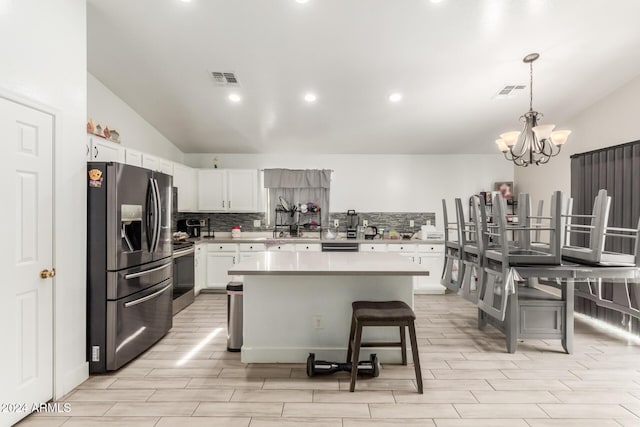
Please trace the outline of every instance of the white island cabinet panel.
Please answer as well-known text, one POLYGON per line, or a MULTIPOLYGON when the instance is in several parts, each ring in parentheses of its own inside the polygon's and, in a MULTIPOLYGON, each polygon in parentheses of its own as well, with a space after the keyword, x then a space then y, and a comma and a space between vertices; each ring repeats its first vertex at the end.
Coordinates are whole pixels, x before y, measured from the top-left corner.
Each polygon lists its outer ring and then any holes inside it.
MULTIPOLYGON (((400 300, 413 307, 413 276, 429 275, 426 269, 397 254, 327 253, 318 252, 278 253, 271 252, 249 259, 231 268, 230 274, 244 275, 243 304, 243 325, 244 333, 241 360, 245 363, 303 363, 311 351, 324 360, 342 360, 346 353, 351 315, 351 303, 356 300, 400 300)), ((362 349, 361 359, 366 359, 370 353, 377 353, 381 362, 396 363, 402 358, 399 349, 379 348, 362 349)), ((397 328, 368 328, 364 332, 365 340, 395 341, 398 337, 397 328)))

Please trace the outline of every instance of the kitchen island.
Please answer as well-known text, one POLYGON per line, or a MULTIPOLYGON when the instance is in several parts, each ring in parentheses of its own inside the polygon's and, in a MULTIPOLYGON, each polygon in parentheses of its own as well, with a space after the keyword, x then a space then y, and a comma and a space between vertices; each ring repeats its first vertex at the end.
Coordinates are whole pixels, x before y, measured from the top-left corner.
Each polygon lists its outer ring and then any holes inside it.
MULTIPOLYGON (((414 263, 405 257, 390 253, 295 253, 267 252, 233 266, 229 271, 230 275, 244 275, 243 320, 243 343, 241 360, 246 363, 304 363, 310 351, 316 353, 317 359, 345 360, 351 317, 351 302, 358 300, 400 300, 413 307, 413 276, 427 276, 430 272, 424 267, 414 263)), ((366 328, 362 339, 388 341, 398 339, 398 328, 366 328)), ((361 359, 367 358, 369 353, 376 353, 382 362, 400 362, 400 349, 376 347, 362 350, 361 359)))

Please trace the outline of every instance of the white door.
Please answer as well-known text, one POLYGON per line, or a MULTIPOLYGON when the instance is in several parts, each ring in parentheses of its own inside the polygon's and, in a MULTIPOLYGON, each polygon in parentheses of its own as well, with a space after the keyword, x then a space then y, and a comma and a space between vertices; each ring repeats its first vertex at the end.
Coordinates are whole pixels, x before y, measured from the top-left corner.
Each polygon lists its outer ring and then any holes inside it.
POLYGON ((173 182, 174 186, 178 188, 178 212, 191 212, 197 210, 197 202, 196 198, 197 194, 197 175, 195 169, 190 168, 183 165, 175 164, 174 169, 173 182))
POLYGON ((2 242, 0 253, 0 269, 3 275, 0 285, 0 331, 4 345, 0 354, 0 402, 4 404, 14 403, 26 406, 0 412, 0 425, 12 425, 31 411, 31 405, 46 402, 53 397, 53 272, 53 256, 52 252, 53 238, 53 176, 52 171, 53 153, 53 117, 49 115, 7 100, 0 97, 0 142, 3 154, 0 158, 0 176, 2 200, 5 207, 2 211, 2 242), (41 279, 41 271, 46 277, 41 279))

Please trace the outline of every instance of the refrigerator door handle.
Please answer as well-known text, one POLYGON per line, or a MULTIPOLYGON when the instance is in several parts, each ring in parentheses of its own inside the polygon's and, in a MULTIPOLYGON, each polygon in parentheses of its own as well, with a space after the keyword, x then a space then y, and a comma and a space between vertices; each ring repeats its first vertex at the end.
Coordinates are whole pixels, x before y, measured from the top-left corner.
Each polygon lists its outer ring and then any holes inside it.
POLYGON ((146 211, 146 222, 145 220, 147 241, 150 253, 153 253, 154 240, 155 234, 155 230, 153 222, 155 221, 155 214, 154 210, 155 206, 155 199, 153 194, 154 190, 153 183, 153 179, 149 178, 147 190, 146 211))
POLYGON ((138 299, 133 301, 128 302, 124 304, 125 308, 127 308, 144 302, 157 297, 164 292, 173 285, 171 283, 162 289, 147 296, 138 299))
POLYGON ((155 208, 154 206, 155 213, 154 236, 154 241, 152 249, 152 253, 157 250, 160 238, 162 222, 162 215, 161 208, 160 193, 158 184, 156 179, 152 179, 153 192, 154 196, 154 200, 155 208))
POLYGON ((123 277, 127 280, 139 277, 168 268, 172 265, 172 263, 168 263, 161 266, 147 270, 142 271, 134 273, 127 274, 123 277))

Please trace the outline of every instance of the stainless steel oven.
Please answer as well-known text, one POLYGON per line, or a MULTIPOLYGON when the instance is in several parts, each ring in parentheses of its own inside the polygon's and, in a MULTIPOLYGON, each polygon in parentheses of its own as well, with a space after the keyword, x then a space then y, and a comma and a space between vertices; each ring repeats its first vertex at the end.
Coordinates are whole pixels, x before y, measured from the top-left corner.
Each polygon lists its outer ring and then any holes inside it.
POLYGON ((189 305, 194 301, 194 289, 195 285, 194 270, 195 249, 193 242, 174 242, 173 261, 173 313, 174 315, 189 305))

